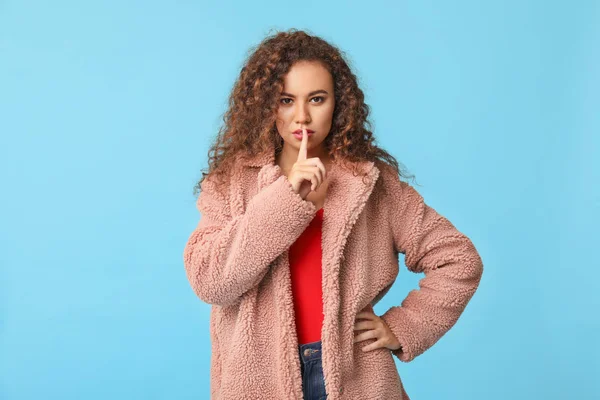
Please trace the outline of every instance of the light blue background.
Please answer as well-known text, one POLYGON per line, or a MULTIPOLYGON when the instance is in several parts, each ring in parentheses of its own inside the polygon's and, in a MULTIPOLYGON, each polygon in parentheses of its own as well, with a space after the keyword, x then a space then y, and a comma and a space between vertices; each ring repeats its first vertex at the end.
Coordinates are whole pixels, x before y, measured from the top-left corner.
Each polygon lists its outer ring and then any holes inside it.
MULTIPOLYGON (((207 149, 218 129, 229 92, 249 49, 273 29, 303 28, 330 41, 347 53, 370 105, 377 140, 415 175, 424 199, 472 239, 485 263, 482 284, 458 322, 436 345, 410 363, 396 363, 411 399, 599 399, 599 260, 600 3, 589 1, 417 1, 395 2, 228 2, 4 1, 0 3, 0 211, 0 399, 208 399, 210 362, 209 307, 195 296, 184 274, 182 249, 199 219, 192 188, 207 165, 207 149)), ((374 309, 378 315, 400 302, 422 277, 402 269, 394 287, 374 309)))

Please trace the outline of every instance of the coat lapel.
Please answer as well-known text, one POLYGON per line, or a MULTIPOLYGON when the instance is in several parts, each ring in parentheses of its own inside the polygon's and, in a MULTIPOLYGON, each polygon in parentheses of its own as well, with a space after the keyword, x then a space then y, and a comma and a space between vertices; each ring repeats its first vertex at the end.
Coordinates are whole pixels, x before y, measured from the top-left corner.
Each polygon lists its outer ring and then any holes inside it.
MULTIPOLYGON (((351 231, 372 192, 380 171, 371 160, 358 163, 360 173, 356 177, 351 170, 347 170, 333 163, 328 171, 329 181, 328 189, 324 204, 324 215, 322 229, 322 271, 323 275, 322 286, 324 318, 321 337, 323 356, 323 365, 329 387, 338 387, 341 379, 341 372, 337 357, 343 349, 340 342, 342 336, 340 294, 339 277, 344 248, 351 231), (364 183, 363 179, 363 174, 367 174, 364 183)), ((284 252, 287 268, 278 268, 274 273, 274 279, 279 280, 278 295, 280 295, 279 312, 282 319, 280 322, 289 329, 286 342, 292 349, 295 359, 298 344, 296 336, 290 277, 288 252, 284 252)), ((283 172, 275 162, 274 154, 265 154, 241 161, 244 166, 260 167, 257 184, 259 191, 279 178, 283 172)), ((288 362, 294 363, 293 359, 288 362)), ((284 354, 289 353, 289 349, 284 354)))
POLYGON ((341 354, 350 346, 341 344, 340 340, 344 337, 343 329, 348 329, 339 323, 343 320, 340 290, 340 281, 339 277, 342 266, 345 245, 352 229, 372 192, 380 171, 371 161, 359 163, 361 173, 356 176, 351 172, 335 165, 332 169, 332 175, 324 205, 324 215, 322 231, 322 241, 323 257, 322 261, 323 275, 322 285, 324 316, 321 338, 323 355, 322 360, 323 367, 329 387, 341 387, 342 366, 339 362, 341 354), (364 183, 362 174, 367 174, 364 183))

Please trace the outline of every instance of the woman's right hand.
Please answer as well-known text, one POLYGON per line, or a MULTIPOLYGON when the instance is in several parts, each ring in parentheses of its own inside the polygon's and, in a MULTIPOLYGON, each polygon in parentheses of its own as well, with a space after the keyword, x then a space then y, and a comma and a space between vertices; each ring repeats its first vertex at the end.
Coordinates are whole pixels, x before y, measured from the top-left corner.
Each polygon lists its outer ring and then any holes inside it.
POLYGON ((311 191, 316 191, 323 182, 326 177, 326 170, 324 165, 318 157, 307 159, 307 149, 308 135, 305 127, 302 130, 302 140, 297 160, 292 167, 288 176, 288 180, 291 184, 294 192, 299 194, 305 200, 307 196, 311 191))

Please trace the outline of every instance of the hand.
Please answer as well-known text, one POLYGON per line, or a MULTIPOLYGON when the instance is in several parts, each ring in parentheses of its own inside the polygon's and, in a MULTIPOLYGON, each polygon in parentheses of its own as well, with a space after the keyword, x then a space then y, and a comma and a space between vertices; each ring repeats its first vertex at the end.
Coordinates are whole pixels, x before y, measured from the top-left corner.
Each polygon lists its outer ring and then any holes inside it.
POLYGON ((307 159, 307 149, 308 135, 305 128, 303 126, 302 131, 303 136, 297 160, 292 167, 290 172, 288 175, 288 179, 291 184, 294 191, 300 195, 305 200, 307 196, 311 191, 316 191, 326 177, 326 170, 324 165, 318 157, 307 159))
POLYGON ((368 339, 373 338, 378 340, 361 348, 363 352, 370 351, 375 349, 384 347, 394 351, 402 347, 400 343, 384 320, 370 311, 361 311, 356 315, 356 319, 362 318, 368 321, 355 322, 354 330, 363 330, 368 329, 366 332, 360 333, 354 337, 354 343, 368 339))

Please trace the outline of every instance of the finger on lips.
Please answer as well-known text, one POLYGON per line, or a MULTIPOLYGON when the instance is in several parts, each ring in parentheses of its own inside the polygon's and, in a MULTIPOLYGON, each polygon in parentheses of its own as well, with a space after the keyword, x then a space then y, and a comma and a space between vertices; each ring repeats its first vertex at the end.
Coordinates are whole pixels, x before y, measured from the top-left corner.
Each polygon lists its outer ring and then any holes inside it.
POLYGON ((299 152, 298 155, 298 159, 299 161, 308 159, 307 158, 307 145, 308 137, 307 132, 305 127, 302 127, 302 139, 299 152))

